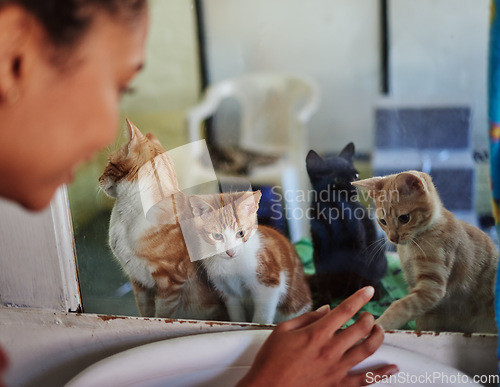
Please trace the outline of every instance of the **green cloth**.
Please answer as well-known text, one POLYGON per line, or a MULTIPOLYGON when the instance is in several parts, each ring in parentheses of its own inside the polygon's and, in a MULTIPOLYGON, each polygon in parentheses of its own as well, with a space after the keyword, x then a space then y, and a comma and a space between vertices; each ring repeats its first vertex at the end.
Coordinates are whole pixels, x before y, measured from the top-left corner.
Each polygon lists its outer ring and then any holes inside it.
MULTIPOLYGON (((376 318, 380 317, 385 310, 395 301, 402 298, 409 293, 406 282, 403 275, 399 258, 393 254, 387 254, 388 267, 386 275, 381 281, 382 295, 380 299, 375 301, 371 301, 364 306, 360 311, 366 311, 370 313, 376 318)), ((296 243, 295 247, 304 267, 304 271, 306 275, 311 275, 315 274, 315 270, 313 260, 313 248, 311 239, 303 238, 296 243)), ((406 329, 415 330, 416 328, 414 320, 410 322, 400 329, 406 329)), ((342 299, 334 299, 331 304, 332 308, 341 303, 342 299)), ((352 318, 345 326, 351 325, 356 320, 352 318)))
POLYGON ((312 241, 306 238, 302 238, 297 242, 295 244, 295 248, 303 265, 304 271, 306 275, 311 275, 315 274, 315 269, 313 259, 313 248, 312 241))

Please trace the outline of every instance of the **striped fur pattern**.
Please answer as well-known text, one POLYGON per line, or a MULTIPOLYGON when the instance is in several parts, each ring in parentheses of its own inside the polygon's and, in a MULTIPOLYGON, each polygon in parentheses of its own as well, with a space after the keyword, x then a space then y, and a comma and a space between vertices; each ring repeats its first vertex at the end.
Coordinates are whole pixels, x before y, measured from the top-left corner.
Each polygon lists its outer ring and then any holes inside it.
POLYGON ((173 163, 158 140, 151 134, 143 135, 131 122, 127 121, 129 141, 110 155, 108 164, 99 180, 101 188, 110 196, 116 199, 111 215, 109 237, 110 246, 116 258, 132 283, 139 311, 142 316, 150 316, 174 318, 190 318, 206 320, 227 320, 227 313, 223 302, 198 265, 190 260, 179 224, 176 220, 184 208, 189 210, 186 198, 179 191, 173 163), (167 164, 161 179, 162 183, 173 194, 164 209, 169 221, 162 224, 155 224, 146 219, 142 205, 139 187, 140 180, 139 171, 142 165, 160 156, 167 164))
POLYGON ((377 220, 391 242, 396 244, 404 275, 410 291, 407 296, 393 303, 376 322, 380 324, 386 329, 397 329, 415 318, 418 330, 470 332, 496 332, 494 313, 494 287, 496 270, 498 262, 498 253, 491 239, 479 229, 455 218, 453 214, 444 208, 430 176, 421 172, 409 171, 398 174, 361 180, 352 184, 368 191, 375 201, 377 220))
POLYGON ((214 247, 215 254, 201 261, 211 282, 219 292, 224 301, 232 321, 248 321, 265 324, 275 323, 289 319, 309 311, 312 305, 310 291, 307 285, 302 265, 293 246, 283 235, 271 228, 257 224, 257 211, 261 193, 257 192, 224 193, 217 196, 193 196, 189 198, 195 221, 196 230, 204 241, 214 247))

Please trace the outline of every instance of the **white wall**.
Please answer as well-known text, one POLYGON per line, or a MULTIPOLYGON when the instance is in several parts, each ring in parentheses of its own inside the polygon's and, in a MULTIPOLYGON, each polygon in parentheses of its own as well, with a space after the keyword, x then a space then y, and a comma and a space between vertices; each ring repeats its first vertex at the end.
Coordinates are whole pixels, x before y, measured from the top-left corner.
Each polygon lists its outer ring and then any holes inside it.
MULTIPOLYGON (((379 96, 380 73, 379 66, 379 0, 252 0, 210 0, 203 3, 206 20, 208 64, 211 82, 251 71, 277 71, 306 73, 317 79, 322 88, 323 97, 320 109, 310 124, 310 146, 320 151, 337 151, 349 141, 354 140, 359 151, 369 152, 372 148, 374 123, 373 107, 379 96)), ((486 67, 489 0, 391 0, 390 4, 390 40, 393 45, 390 56, 392 97, 403 102, 410 100, 441 101, 469 101, 474 109, 474 138, 476 143, 483 146, 486 140, 486 67)))
POLYGON ((378 1, 368 0, 272 0, 210 0, 203 3, 207 36, 207 48, 209 75, 212 82, 253 71, 277 71, 310 75, 317 80, 322 89, 322 99, 320 108, 311 121, 309 138, 311 147, 322 151, 342 148, 348 141, 355 140, 358 148, 370 149, 373 139, 372 130, 372 101, 377 95, 379 87, 378 54, 378 1))

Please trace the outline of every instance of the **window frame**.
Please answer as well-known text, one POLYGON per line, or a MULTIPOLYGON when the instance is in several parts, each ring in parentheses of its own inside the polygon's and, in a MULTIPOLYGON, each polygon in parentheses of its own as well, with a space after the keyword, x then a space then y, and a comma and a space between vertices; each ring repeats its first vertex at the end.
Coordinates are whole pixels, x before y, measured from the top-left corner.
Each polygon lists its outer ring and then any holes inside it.
POLYGON ((57 190, 53 199, 47 209, 39 213, 30 212, 9 201, 0 200, 0 217, 2 221, 0 225, 0 290, 1 303, 5 306, 51 309, 66 312, 80 312, 82 304, 76 267, 76 257, 72 223, 66 186, 61 186, 57 190))

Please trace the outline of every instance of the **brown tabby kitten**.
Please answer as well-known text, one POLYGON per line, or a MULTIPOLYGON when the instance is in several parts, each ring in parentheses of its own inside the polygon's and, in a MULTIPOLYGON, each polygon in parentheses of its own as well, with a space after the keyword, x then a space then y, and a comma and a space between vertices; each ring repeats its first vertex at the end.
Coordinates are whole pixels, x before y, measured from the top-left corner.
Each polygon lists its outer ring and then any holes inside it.
POLYGON ((211 257, 203 259, 201 263, 207 272, 209 279, 219 291, 225 302, 231 321, 248 321, 265 324, 275 323, 289 319, 309 311, 312 305, 310 291, 306 282, 302 264, 293 246, 283 235, 271 228, 257 224, 257 215, 258 203, 261 197, 260 191, 252 192, 227 193, 216 196, 191 196, 189 200, 194 214, 194 227, 202 239, 201 244, 212 251, 206 254, 211 257))
POLYGON ((415 318, 418 330, 471 332, 496 332, 494 313, 494 291, 495 275, 498 262, 498 253, 493 243, 487 235, 477 228, 455 218, 453 214, 444 208, 430 176, 422 172, 409 171, 384 177, 376 177, 355 182, 351 184, 369 191, 371 197, 375 199, 377 220, 387 235, 390 241, 396 244, 402 267, 410 292, 407 296, 393 303, 376 322, 380 324, 386 329, 397 329, 415 318))
POLYGON ((116 199, 111 215, 109 237, 111 249, 132 283, 137 303, 141 316, 151 316, 175 318, 189 318, 215 320, 227 320, 227 313, 220 297, 189 257, 179 223, 183 209, 190 211, 186 198, 179 191, 173 163, 158 140, 151 134, 144 135, 127 119, 129 141, 110 155, 108 164, 99 180, 101 188, 111 197, 116 199), (156 204, 160 192, 166 197, 160 204, 158 214, 153 223, 145 217, 143 203, 149 201, 156 204), (154 189, 156 184, 160 184, 160 189, 154 189))

